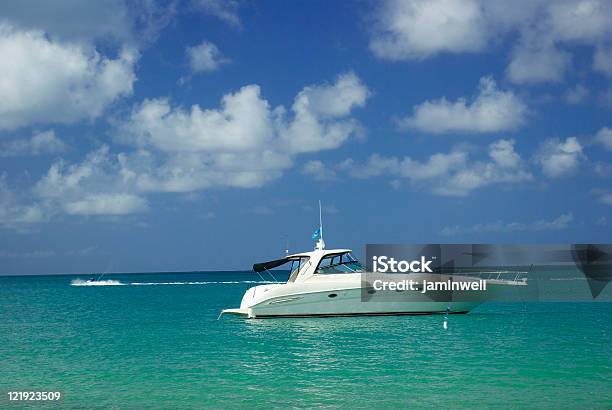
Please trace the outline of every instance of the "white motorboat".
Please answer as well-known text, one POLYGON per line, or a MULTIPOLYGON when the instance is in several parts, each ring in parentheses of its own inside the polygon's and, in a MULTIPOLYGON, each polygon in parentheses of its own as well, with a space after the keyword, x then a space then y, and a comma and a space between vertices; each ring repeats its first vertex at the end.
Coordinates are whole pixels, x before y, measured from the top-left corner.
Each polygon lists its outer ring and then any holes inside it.
MULTIPOLYGON (((478 276, 473 276, 432 273, 410 274, 421 282, 425 280, 431 282, 471 282, 480 281, 486 284, 486 292, 454 291, 450 297, 438 294, 426 294, 419 288, 401 292, 387 290, 379 292, 372 285, 364 268, 352 255, 350 249, 325 249, 321 226, 319 239, 313 251, 293 254, 277 260, 255 264, 252 269, 256 272, 261 272, 291 263, 289 278, 286 283, 275 283, 256 286, 247 290, 243 297, 239 308, 222 310, 221 314, 234 314, 252 318, 354 316, 435 314, 440 313, 467 313, 501 288, 526 285, 526 279, 507 280, 498 278, 484 280, 478 276)), ((401 275, 404 279, 408 275, 401 275)))
MULTIPOLYGON (((254 265, 254 270, 259 272, 291 263, 290 277, 286 283, 260 285, 248 289, 243 297, 239 308, 222 310, 222 314, 236 314, 251 318, 295 317, 364 316, 387 315, 407 315, 449 313, 467 313, 487 299, 484 294, 474 297, 457 297, 455 292, 452 300, 433 300, 422 292, 422 287, 412 291, 405 291, 401 298, 394 292, 384 291, 378 292, 363 279, 368 276, 364 269, 352 255, 350 249, 325 249, 321 239, 315 251, 293 254, 281 259, 254 265)), ((525 280, 486 279, 487 293, 492 294, 498 287, 526 285, 525 280)), ((444 281, 453 275, 424 274, 419 276, 419 281, 431 276, 430 282, 444 281)), ((475 277, 463 276, 453 278, 454 282, 483 280, 475 277)))

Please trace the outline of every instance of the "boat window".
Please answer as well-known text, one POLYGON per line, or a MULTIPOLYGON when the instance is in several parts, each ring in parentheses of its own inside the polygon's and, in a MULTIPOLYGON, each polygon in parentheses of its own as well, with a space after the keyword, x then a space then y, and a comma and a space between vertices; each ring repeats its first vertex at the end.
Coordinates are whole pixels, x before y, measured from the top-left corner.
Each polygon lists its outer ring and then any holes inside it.
POLYGON ((321 261, 316 271, 317 274, 327 274, 350 273, 360 273, 365 271, 362 265, 349 253, 342 254, 334 254, 325 256, 321 261))
POLYGON ((300 271, 304 266, 308 263, 309 257, 300 257, 302 258, 292 260, 292 263, 290 271, 291 272, 289 277, 288 282, 294 282, 300 271))

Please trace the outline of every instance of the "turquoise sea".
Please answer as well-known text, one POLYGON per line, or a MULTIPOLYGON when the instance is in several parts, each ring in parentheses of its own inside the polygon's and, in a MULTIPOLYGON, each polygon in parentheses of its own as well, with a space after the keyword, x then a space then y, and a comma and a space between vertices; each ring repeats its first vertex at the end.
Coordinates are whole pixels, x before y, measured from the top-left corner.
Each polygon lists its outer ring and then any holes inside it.
POLYGON ((0 408, 51 407, 58 404, 8 402, 8 391, 61 391, 61 408, 271 408, 326 406, 334 408, 411 408, 420 407, 453 408, 612 408, 612 303, 488 303, 467 315, 452 315, 445 331, 442 316, 417 316, 248 320, 232 317, 216 318, 222 308, 237 307, 245 290, 261 279, 252 273, 213 272, 199 273, 107 275, 125 286, 71 286, 72 276, 0 277, 0 408))

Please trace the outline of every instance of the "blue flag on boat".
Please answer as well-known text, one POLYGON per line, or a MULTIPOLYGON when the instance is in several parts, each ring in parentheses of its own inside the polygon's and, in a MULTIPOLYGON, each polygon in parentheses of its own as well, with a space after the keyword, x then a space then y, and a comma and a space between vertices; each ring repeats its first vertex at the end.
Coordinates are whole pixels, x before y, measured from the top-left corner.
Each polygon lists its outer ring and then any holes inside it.
POLYGON ((320 236, 320 232, 321 228, 319 227, 312 235, 312 239, 315 239, 319 237, 320 236))

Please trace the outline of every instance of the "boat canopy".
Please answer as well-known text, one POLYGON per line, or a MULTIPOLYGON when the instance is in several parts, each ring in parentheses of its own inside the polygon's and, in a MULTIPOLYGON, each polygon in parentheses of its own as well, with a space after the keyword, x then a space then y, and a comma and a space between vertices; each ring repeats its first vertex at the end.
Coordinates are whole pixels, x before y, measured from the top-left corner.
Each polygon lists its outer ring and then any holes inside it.
POLYGON ((256 272, 263 272, 261 271, 272 269, 285 264, 289 262, 291 260, 288 256, 284 258, 270 261, 267 262, 257 263, 253 265, 253 270, 256 272))

